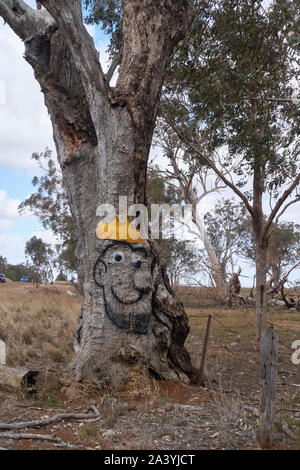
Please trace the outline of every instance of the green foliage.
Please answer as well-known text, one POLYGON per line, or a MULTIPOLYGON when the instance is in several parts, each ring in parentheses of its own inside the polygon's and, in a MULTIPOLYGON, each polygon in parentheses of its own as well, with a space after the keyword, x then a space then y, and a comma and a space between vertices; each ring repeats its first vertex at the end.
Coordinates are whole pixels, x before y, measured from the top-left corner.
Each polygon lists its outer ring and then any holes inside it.
MULTIPOLYGON (((281 186, 299 172, 299 122, 300 114, 299 107, 288 101, 275 101, 291 97, 296 75, 295 70, 299 69, 299 58, 300 42, 295 27, 300 17, 300 2, 287 1, 285 10, 275 1, 271 1, 268 6, 260 0, 248 2, 241 0, 198 2, 198 13, 190 32, 186 38, 178 47, 169 69, 161 110, 162 114, 179 127, 182 135, 197 145, 200 152, 204 150, 209 154, 223 146, 222 163, 225 168, 235 162, 233 173, 238 180, 238 187, 246 186, 250 174, 259 170, 262 174, 260 183, 262 192, 270 189, 276 197, 281 186)), ((247 196, 252 197, 249 190, 247 196)))
MULTIPOLYGON (((176 285, 180 282, 186 281, 189 275, 194 274, 197 269, 198 262, 197 261, 197 250, 187 245, 185 241, 178 240, 173 237, 166 239, 160 237, 157 241, 158 243, 160 259, 161 263, 165 268, 172 285, 176 285)), ((165 204, 169 205, 181 203, 181 198, 178 191, 174 186, 167 184, 164 178, 160 176, 158 167, 150 167, 148 172, 147 185, 147 193, 148 211, 150 211, 151 204, 165 204)), ((171 226, 174 225, 174 221, 172 221, 171 226)))
MULTIPOLYGON (((300 244, 300 225, 291 222, 272 223, 267 253, 267 270, 270 276, 276 277, 276 281, 279 281, 291 267, 299 262, 300 244)), ((253 234, 251 219, 247 218, 242 222, 239 241, 239 251, 242 256, 249 259, 255 263, 255 242, 253 234)))
POLYGON ((234 257, 239 254, 239 241, 244 235, 243 231, 245 224, 245 220, 248 220, 245 210, 241 204, 237 204, 234 200, 226 199, 227 200, 221 199, 216 204, 213 211, 211 211, 205 214, 204 221, 207 233, 210 241, 214 249, 220 264, 223 268, 225 272, 231 272, 234 262, 234 257), (229 269, 228 264, 232 264, 229 269))
POLYGON ((48 148, 44 153, 34 153, 32 158, 36 160, 41 168, 44 172, 43 176, 33 178, 32 184, 37 190, 19 205, 19 210, 21 213, 28 209, 37 216, 45 229, 51 229, 61 242, 56 247, 58 254, 56 262, 60 270, 65 270, 71 272, 76 271, 77 265, 75 255, 76 241, 73 218, 71 214, 67 194, 64 187, 61 174, 53 158, 52 153, 48 148))
POLYGON ((109 52, 111 56, 116 52, 120 51, 122 47, 122 4, 121 0, 84 0, 84 5, 87 10, 87 14, 85 20, 87 24, 99 24, 105 32, 110 38, 109 52))
POLYGON ((39 273, 34 269, 32 267, 26 266, 22 264, 17 264, 19 265, 8 265, 7 269, 5 273, 6 277, 11 280, 14 281, 19 281, 23 277, 28 277, 29 281, 36 282, 38 283, 41 282, 41 278, 39 273))
POLYGON ((53 281, 52 266, 52 259, 54 255, 54 252, 49 244, 45 243, 42 239, 38 239, 35 235, 26 243, 25 250, 25 254, 31 261, 33 266, 39 273, 42 279, 46 281, 53 281))
POLYGON ((7 259, 0 255, 0 272, 1 274, 5 274, 6 271, 8 266, 7 261, 7 259))

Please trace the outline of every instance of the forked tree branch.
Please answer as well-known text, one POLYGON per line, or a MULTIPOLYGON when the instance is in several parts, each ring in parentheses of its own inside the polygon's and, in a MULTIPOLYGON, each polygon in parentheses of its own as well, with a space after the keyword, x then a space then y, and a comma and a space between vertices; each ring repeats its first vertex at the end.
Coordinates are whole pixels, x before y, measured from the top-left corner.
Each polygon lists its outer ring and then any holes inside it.
POLYGON ((265 225, 264 226, 262 233, 262 238, 265 238, 268 234, 268 232, 275 218, 283 204, 300 182, 300 172, 290 186, 283 194, 274 207, 265 225))
POLYGON ((55 21, 47 11, 43 10, 36 10, 27 5, 23 0, 0 0, 0 15, 3 19, 23 41, 37 32, 46 33, 51 27, 55 28, 55 21))
POLYGON ((83 85, 90 100, 95 105, 95 97, 98 91, 102 97, 107 96, 108 90, 103 72, 100 64, 99 57, 92 38, 84 26, 81 9, 81 0, 40 0, 40 2, 55 19, 72 55, 77 69, 81 76, 83 85))
POLYGON ((277 224, 280 218, 290 206, 298 202, 300 202, 300 195, 297 195, 296 198, 291 201, 285 205, 285 206, 282 210, 277 216, 275 222, 275 224, 277 224))
POLYGON ((164 119, 183 142, 201 158, 206 162, 208 166, 212 169, 225 184, 227 186, 231 188, 239 197, 244 203, 247 209, 252 216, 253 212, 253 209, 249 203, 246 196, 230 181, 226 178, 223 174, 216 166, 213 161, 202 152, 200 152, 196 145, 195 145, 184 136, 184 135, 174 124, 168 117, 164 115, 163 117, 164 119))

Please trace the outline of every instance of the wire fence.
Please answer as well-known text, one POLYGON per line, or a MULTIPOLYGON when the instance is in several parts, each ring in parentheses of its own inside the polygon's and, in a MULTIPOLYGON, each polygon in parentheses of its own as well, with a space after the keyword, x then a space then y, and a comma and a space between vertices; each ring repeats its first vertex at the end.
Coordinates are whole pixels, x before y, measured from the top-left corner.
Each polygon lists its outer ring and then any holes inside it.
MULTIPOLYGON (((209 319, 209 317, 221 326, 225 330, 236 335, 239 331, 235 329, 226 325, 218 319, 216 317, 217 313, 214 314, 207 314, 203 315, 189 314, 189 318, 193 317, 196 318, 204 318, 209 319)), ((244 377, 246 377, 250 379, 254 379, 259 380, 259 372, 255 375, 250 374, 244 371, 241 371, 244 377)), ((300 384, 288 383, 286 381, 282 382, 277 382, 277 385, 280 386, 299 387, 300 390, 300 384)), ((278 343, 284 347, 291 352, 294 351, 292 347, 286 344, 281 340, 278 339, 278 343)), ((267 321, 267 324, 274 328, 274 327, 279 331, 281 328, 281 326, 273 322, 267 321)), ((249 349, 241 347, 239 350, 240 353, 245 352, 249 352, 249 349)), ((291 365, 293 362, 285 362, 281 360, 279 364, 291 365)), ((236 351, 225 350, 227 352, 236 355, 236 351)), ((210 332, 210 337, 212 336, 210 332)), ((205 346, 208 348, 208 345, 205 346)), ((258 353, 258 347, 257 350, 258 353)))

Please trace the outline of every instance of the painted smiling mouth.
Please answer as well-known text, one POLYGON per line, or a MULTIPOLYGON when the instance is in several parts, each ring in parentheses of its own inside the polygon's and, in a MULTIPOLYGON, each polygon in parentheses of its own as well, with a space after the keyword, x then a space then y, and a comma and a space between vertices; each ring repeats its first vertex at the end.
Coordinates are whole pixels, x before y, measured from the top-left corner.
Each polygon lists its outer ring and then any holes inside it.
POLYGON ((122 304, 129 305, 137 303, 143 297, 144 293, 143 291, 140 292, 138 296, 134 299, 130 301, 126 301, 121 299, 116 293, 113 287, 111 287, 111 291, 114 297, 122 304))

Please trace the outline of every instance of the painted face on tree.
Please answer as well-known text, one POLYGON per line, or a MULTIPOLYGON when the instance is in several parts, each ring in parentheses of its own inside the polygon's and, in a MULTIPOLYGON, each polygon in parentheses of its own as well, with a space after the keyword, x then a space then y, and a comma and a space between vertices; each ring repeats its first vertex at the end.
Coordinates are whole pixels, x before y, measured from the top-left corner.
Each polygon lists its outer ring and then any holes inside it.
POLYGON ((116 326, 120 328, 136 334, 147 334, 150 319, 151 309, 151 300, 153 288, 151 270, 152 257, 148 253, 147 249, 143 246, 120 241, 113 241, 104 248, 97 261, 94 268, 94 279, 97 285, 103 289, 106 313, 110 319, 116 326))

